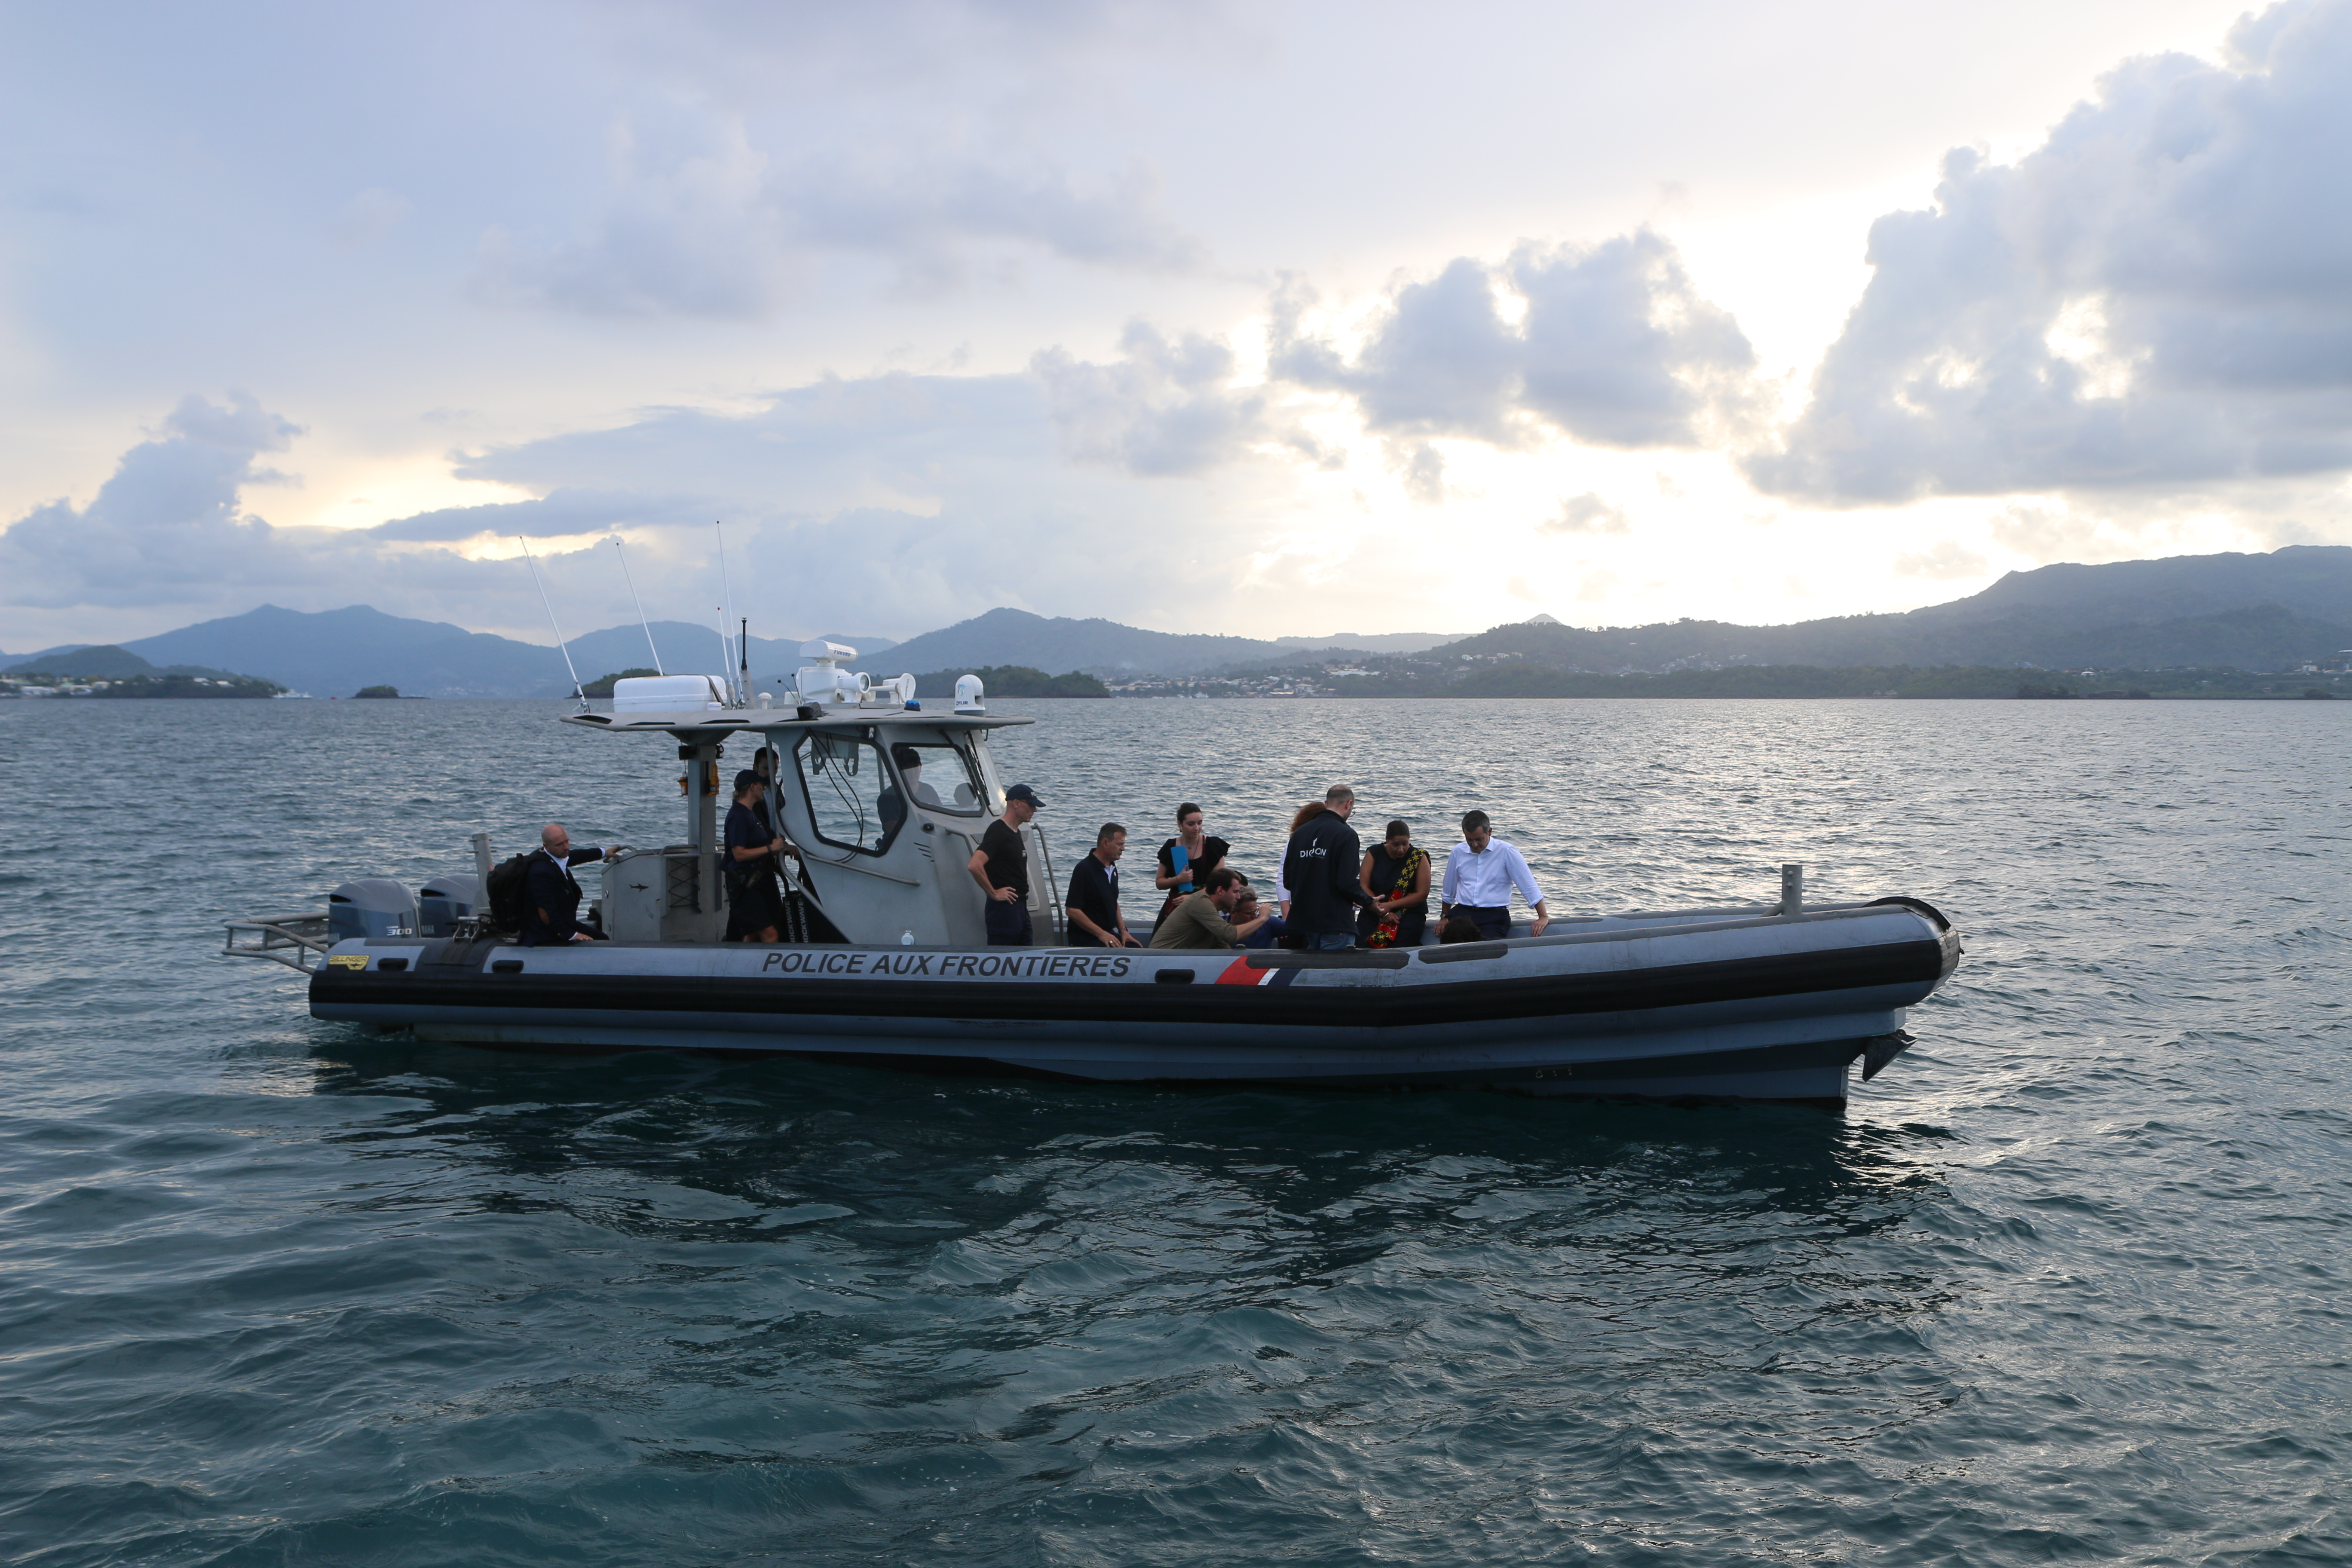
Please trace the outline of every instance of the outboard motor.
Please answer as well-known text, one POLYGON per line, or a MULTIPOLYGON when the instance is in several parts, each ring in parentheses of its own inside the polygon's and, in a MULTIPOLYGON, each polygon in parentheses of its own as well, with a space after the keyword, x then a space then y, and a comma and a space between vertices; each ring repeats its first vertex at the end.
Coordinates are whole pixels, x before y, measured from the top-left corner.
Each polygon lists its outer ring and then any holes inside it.
POLYGON ((388 879, 364 879, 343 883, 330 894, 328 903, 331 941, 415 935, 418 924, 417 902, 402 885, 388 879))
POLYGON ((416 934, 426 937, 446 937, 452 934, 457 921, 473 915, 481 902, 479 878, 473 872, 439 877, 425 883, 418 893, 416 934))

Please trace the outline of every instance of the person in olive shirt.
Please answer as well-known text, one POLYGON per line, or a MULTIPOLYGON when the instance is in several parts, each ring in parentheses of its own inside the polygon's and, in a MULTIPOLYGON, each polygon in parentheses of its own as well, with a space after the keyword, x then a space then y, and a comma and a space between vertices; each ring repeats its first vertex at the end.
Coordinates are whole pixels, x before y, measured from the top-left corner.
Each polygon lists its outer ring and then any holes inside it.
POLYGON ((1001 818, 990 824, 966 867, 987 898, 984 914, 988 945, 1028 946, 1034 940, 1028 904, 1029 891, 1024 847, 1019 831, 1040 809, 1043 804, 1030 784, 1017 784, 1005 791, 1006 807, 1001 818))
POLYGON ((1150 943, 1152 949, 1227 949, 1236 946, 1272 917, 1265 913, 1242 925, 1230 924, 1225 917, 1239 903, 1247 885, 1229 868, 1221 868, 1205 877, 1202 890, 1187 897, 1160 922, 1150 943))

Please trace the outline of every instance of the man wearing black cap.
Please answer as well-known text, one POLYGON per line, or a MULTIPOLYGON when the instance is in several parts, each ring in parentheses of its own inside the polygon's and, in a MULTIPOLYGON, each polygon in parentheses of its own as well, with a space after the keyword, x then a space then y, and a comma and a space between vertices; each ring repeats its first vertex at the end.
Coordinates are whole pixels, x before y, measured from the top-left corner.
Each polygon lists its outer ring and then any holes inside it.
POLYGON ((1001 818, 988 826, 967 868, 988 899, 984 912, 988 945, 1031 946, 1034 933, 1028 906, 1029 890, 1024 846, 1019 831, 1043 805, 1031 785, 1018 783, 1005 791, 1006 807, 1001 818))
POLYGON ((785 840, 776 835, 759 809, 767 784, 753 769, 736 773, 734 803, 728 815, 724 835, 726 881, 730 913, 726 940, 772 943, 778 941, 779 910, 773 873, 773 856, 785 847, 785 840))

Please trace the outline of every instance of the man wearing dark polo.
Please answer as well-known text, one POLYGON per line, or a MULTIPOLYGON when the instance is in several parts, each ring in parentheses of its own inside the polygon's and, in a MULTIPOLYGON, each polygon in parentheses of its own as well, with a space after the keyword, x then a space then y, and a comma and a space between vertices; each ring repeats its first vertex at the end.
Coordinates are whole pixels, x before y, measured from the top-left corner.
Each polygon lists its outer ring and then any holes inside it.
POLYGON ((1127 832, 1122 825, 1108 822, 1099 829, 1096 847, 1079 860, 1072 874, 1066 901, 1068 922, 1067 944, 1081 947, 1122 947, 1139 945, 1129 932, 1118 905, 1118 862, 1126 845, 1127 832))
POLYGON ((1019 832, 1043 805, 1031 785, 1018 783, 1005 791, 1006 806, 1002 817, 989 826, 966 867, 987 898, 984 912, 988 945, 1031 946, 1033 939, 1025 847, 1019 832))

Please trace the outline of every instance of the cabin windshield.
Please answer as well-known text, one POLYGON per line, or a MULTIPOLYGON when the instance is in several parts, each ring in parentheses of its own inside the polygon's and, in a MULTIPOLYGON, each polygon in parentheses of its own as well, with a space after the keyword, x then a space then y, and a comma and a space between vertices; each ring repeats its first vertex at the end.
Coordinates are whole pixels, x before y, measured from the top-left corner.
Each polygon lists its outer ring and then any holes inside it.
POLYGON ((984 803, 984 792, 965 749, 944 740, 893 743, 891 756, 916 803, 929 810, 961 815, 981 815, 984 803))
POLYGON ((816 835, 828 844, 868 853, 880 853, 907 815, 903 800, 885 767, 879 749, 869 740, 819 731, 803 734, 793 749, 816 835))

